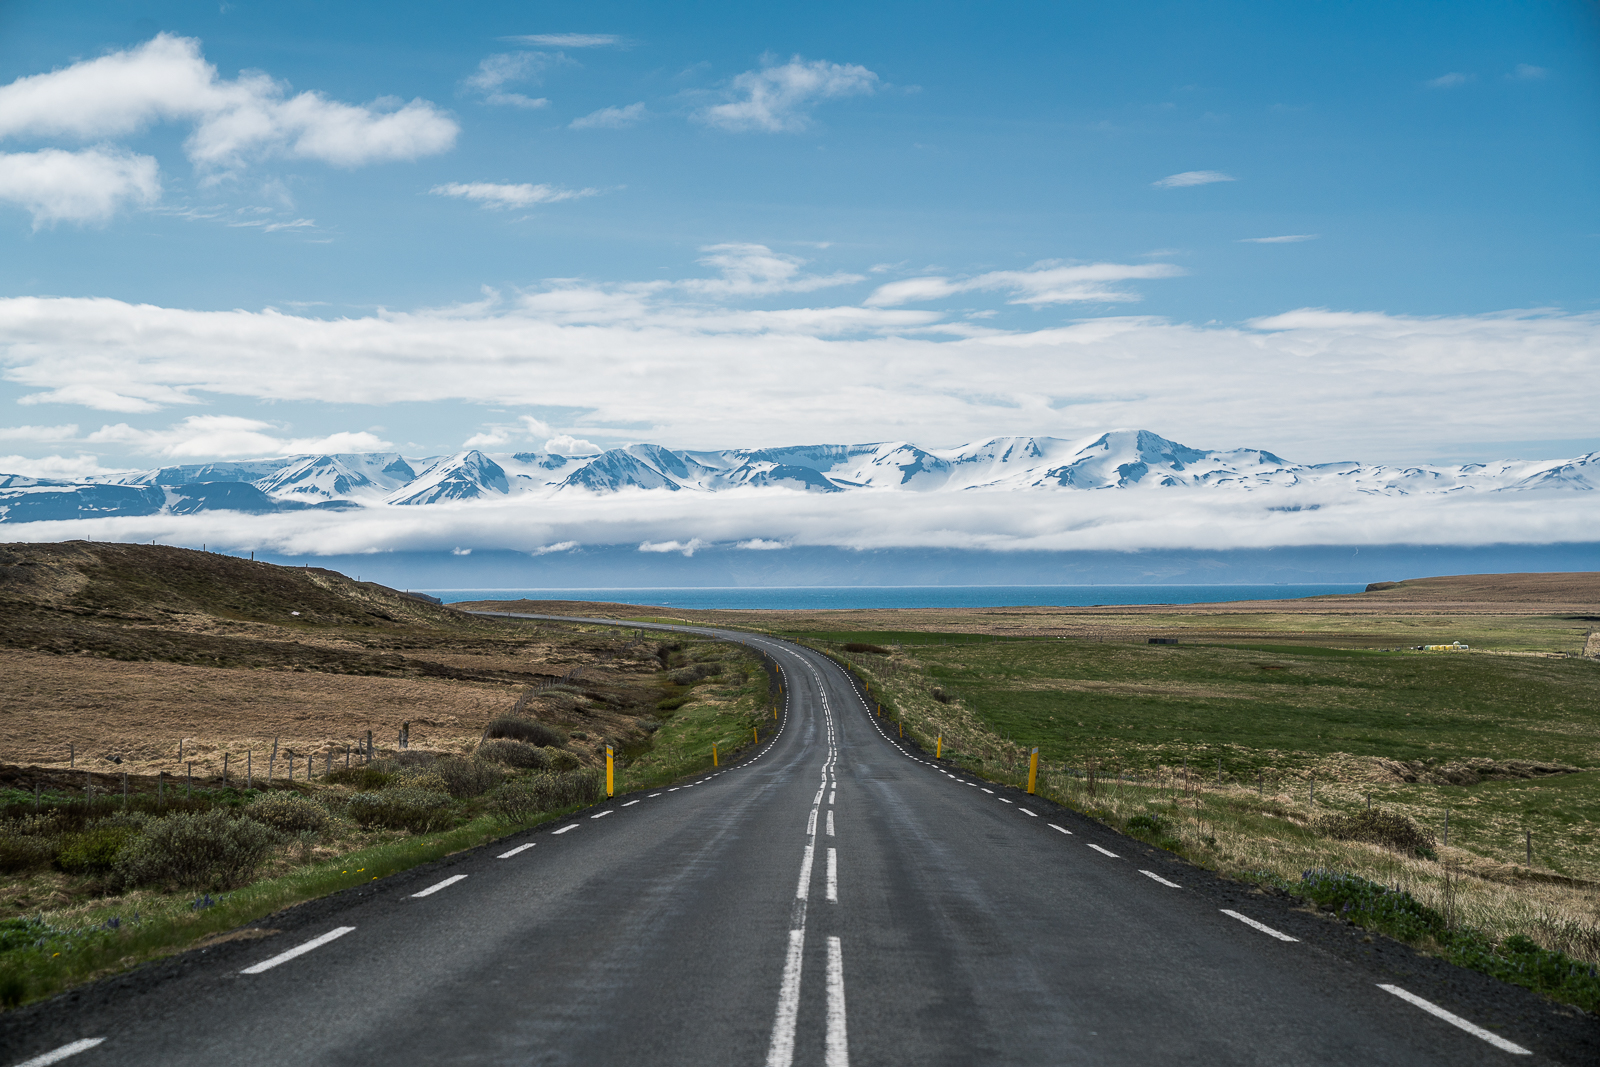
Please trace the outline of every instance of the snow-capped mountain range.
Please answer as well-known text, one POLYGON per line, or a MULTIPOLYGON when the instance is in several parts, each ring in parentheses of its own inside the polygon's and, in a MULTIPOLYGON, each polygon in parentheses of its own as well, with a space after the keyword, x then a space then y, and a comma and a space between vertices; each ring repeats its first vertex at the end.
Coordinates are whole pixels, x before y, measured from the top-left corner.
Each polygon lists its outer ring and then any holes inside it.
POLYGON ((1188 447, 1144 430, 1125 430, 1077 440, 1024 437, 995 438, 947 449, 927 449, 905 442, 692 452, 641 443, 582 457, 533 452, 490 455, 473 449, 449 456, 410 460, 397 453, 335 454, 175 466, 83 481, 50 480, 0 474, 0 523, 224 510, 259 513, 317 508, 415 507, 444 503, 616 493, 625 490, 713 493, 727 490, 780 488, 814 493, 1026 491, 1030 492, 1155 491, 1180 487, 1245 490, 1298 489, 1392 496, 1490 492, 1587 491, 1600 488, 1600 452, 1566 460, 1398 467, 1346 462, 1297 465, 1259 448, 1211 451, 1188 447))

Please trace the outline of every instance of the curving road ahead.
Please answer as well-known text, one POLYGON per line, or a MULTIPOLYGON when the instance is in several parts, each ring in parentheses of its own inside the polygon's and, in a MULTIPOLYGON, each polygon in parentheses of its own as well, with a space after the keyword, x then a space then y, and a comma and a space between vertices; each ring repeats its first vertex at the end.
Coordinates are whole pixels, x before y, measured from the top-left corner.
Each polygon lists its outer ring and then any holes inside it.
POLYGON ((255 928, 277 932, 192 952, 0 1018, 0 1064, 312 1065, 423 1064, 679 1065, 1072 1064, 1438 1064, 1596 1062, 1595 1022, 1450 967, 1197 870, 1053 805, 967 776, 885 736, 842 670, 818 653, 771 638, 671 626, 747 643, 770 655, 784 674, 789 702, 780 731, 740 762, 677 786, 619 797, 562 822, 264 919, 255 928))

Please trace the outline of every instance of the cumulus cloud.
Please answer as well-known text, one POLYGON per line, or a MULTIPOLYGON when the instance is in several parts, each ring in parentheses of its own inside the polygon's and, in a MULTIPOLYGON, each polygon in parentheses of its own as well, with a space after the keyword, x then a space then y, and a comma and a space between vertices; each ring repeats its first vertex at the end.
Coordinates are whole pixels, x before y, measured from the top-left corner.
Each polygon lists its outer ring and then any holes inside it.
POLYGON ((603 108, 573 120, 568 126, 573 129, 588 129, 599 128, 622 129, 633 125, 645 118, 645 106, 642 101, 623 107, 614 106, 603 108))
POLYGON ((639 544, 638 551, 648 553, 679 553, 686 557, 692 557, 697 550, 707 546, 708 542, 696 538, 686 541, 673 540, 661 542, 654 542, 646 541, 639 544))
POLYGON ((1277 244, 1298 243, 1317 239, 1320 234, 1296 234, 1294 235, 1286 235, 1263 237, 1240 239, 1238 243, 1277 244))
POLYGON ((202 55, 199 41, 163 33, 142 45, 41 74, 21 78, 0 88, 0 137, 68 137, 89 141, 128 136, 161 121, 189 122, 194 127, 184 146, 189 157, 200 169, 214 173, 238 169, 251 160, 271 156, 313 159, 344 167, 437 154, 452 147, 459 128, 450 116, 427 101, 384 98, 361 106, 341 103, 312 90, 291 95, 286 85, 261 72, 245 73, 233 80, 222 79, 202 55))
POLYGON ((827 275, 804 274, 801 269, 807 260, 789 254, 774 252, 765 245, 745 243, 725 243, 702 248, 707 254, 697 261, 701 264, 715 268, 721 273, 721 278, 684 280, 676 283, 676 287, 699 294, 730 297, 764 295, 785 292, 806 292, 864 280, 862 275, 842 273, 827 275))
MULTIPOLYGON (((108 408, 224 402, 224 398, 379 405, 460 402, 513 410, 572 410, 561 431, 571 437, 617 436, 693 448, 908 439, 935 445, 1013 433, 1074 437, 1114 426, 1142 426, 1202 447, 1260 447, 1306 462, 1362 456, 1387 461, 1436 455, 1444 443, 1590 439, 1600 401, 1600 314, 1522 313, 1433 317, 1304 309, 1236 325, 1195 325, 1147 317, 1111 317, 963 334, 946 311, 866 307, 729 308, 680 298, 672 283, 638 283, 637 289, 553 288, 462 308, 319 319, 270 310, 190 311, 97 298, 0 298, 0 373, 29 400, 108 408)), ((252 424, 228 430, 286 440, 282 430, 252 424)), ((176 447, 134 435, 129 442, 176 447)), ((566 533, 540 542, 589 538, 566 533)), ((553 449, 582 445, 551 438, 553 449)))
POLYGON ((1130 302, 1141 299, 1137 293, 1113 287, 1111 283, 1130 280, 1175 277, 1186 273, 1182 268, 1162 263, 1133 265, 1117 264, 1060 265, 1046 261, 1027 270, 990 272, 966 279, 953 279, 935 276, 907 279, 879 286, 864 302, 870 307, 884 307, 939 299, 959 293, 980 290, 1002 290, 1012 293, 1010 303, 1035 306, 1088 301, 1130 302))
POLYGON ((92 148, 74 152, 49 148, 29 153, 0 153, 0 201, 12 203, 31 213, 35 230, 61 221, 96 222, 107 220, 125 205, 149 206, 158 200, 161 190, 157 160, 113 148, 92 148))
POLYGON ((76 424, 64 424, 53 426, 37 426, 27 425, 7 427, 0 427, 0 441, 29 441, 41 443, 50 443, 76 440, 79 428, 76 424))
POLYGON ((1224 172, 1203 170, 1177 173, 1150 183, 1155 187, 1166 188, 1188 187, 1221 182, 1230 182, 1238 180, 1224 172))
POLYGON ((818 60, 808 62, 797 55, 784 65, 768 64, 757 70, 744 72, 733 79, 729 88, 730 101, 702 109, 695 115, 701 122, 729 131, 793 132, 806 128, 811 122, 810 110, 821 101, 857 95, 871 95, 879 85, 879 76, 861 65, 844 65, 818 60))
POLYGON ((500 39, 511 42, 557 48, 579 48, 616 46, 624 42, 618 35, 603 34, 560 33, 511 36, 500 39))
POLYGON ((1451 72, 1429 80, 1425 84, 1431 88, 1453 88, 1462 86, 1475 79, 1475 75, 1458 72, 1451 72))
POLYGON ((463 448, 495 449, 510 446, 518 442, 538 437, 548 437, 555 432, 550 425, 531 415, 521 415, 514 423, 495 423, 463 442, 463 448))
POLYGON ((0 475, 19 475, 32 478, 70 481, 121 473, 121 469, 102 466, 99 457, 89 454, 81 453, 72 457, 57 455, 42 456, 0 455, 0 475))
POLYGON ((569 434, 563 434, 548 439, 543 446, 545 452, 557 455, 570 456, 580 456, 595 455, 605 451, 601 448, 589 441, 575 437, 569 434))
POLYGON ((472 200, 487 208, 498 209, 523 208, 542 203, 552 203, 598 195, 599 190, 590 188, 580 189, 569 189, 547 184, 505 184, 481 182, 467 183, 452 182, 436 186, 429 191, 433 194, 472 200))
POLYGON ((201 415, 189 417, 165 429, 147 430, 121 423, 102 427, 85 438, 86 443, 120 445, 142 453, 173 458, 201 458, 280 455, 300 453, 360 452, 387 450, 394 445, 368 432, 342 432, 319 437, 291 438, 267 432, 276 428, 270 423, 238 416, 220 415, 201 415))

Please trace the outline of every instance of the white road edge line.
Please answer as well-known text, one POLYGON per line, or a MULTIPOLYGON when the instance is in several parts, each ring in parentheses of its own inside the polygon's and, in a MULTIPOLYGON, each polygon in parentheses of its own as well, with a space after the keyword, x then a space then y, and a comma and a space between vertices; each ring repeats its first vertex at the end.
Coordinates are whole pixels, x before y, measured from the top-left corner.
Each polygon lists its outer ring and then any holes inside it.
POLYGON ((825 1044, 825 1067, 848 1067, 849 1060, 848 1051, 847 1022, 842 966, 842 945, 839 937, 831 936, 828 940, 828 954, 826 984, 827 988, 827 1022, 825 1044))
POLYGON ((1221 909, 1222 913, 1234 918, 1258 930, 1284 942, 1298 942, 1299 939, 1286 934, 1238 912, 1228 909, 1221 909))
POLYGON ((1532 1055, 1531 1051, 1505 1039, 1456 1015, 1398 986, 1380 983, 1378 987, 1455 1026, 1506 1052, 1516 1055, 1532 1055))
POLYGON ((242 970, 241 974, 259 974, 313 950, 355 930, 353 926, 340 927, 269 959, 242 970))
POLYGON ((1094 843, 1087 843, 1088 847, 1109 857, 1114 858, 1120 858, 1118 855, 1094 843))
POLYGON ((425 897, 437 892, 442 889, 466 879, 468 875, 456 875, 435 884, 418 892, 411 894, 412 898, 418 898, 425 897))
POLYGON ((15 1067, 45 1067, 102 1044, 105 1038, 86 1038, 71 1043, 22 1062, 15 1067))
POLYGON ((497 859, 509 859, 524 851, 533 848, 536 842, 530 842, 516 847, 506 852, 499 855, 497 859))
POLYGON ((576 823, 573 823, 551 832, 553 836, 563 834, 573 829, 578 828, 580 824, 576 823))
POLYGON ((1064 834, 1072 835, 1072 831, 1066 829, 1056 824, 1050 823, 1052 824, 1047 824, 1050 828, 1058 831, 1064 834))
POLYGON ((1165 886, 1173 888, 1183 888, 1179 885, 1170 881, 1151 871, 1140 869, 1140 873, 1165 886))
POLYGON ((826 890, 826 899, 830 902, 837 903, 838 898, 837 871, 837 858, 836 849, 830 847, 827 851, 826 890))

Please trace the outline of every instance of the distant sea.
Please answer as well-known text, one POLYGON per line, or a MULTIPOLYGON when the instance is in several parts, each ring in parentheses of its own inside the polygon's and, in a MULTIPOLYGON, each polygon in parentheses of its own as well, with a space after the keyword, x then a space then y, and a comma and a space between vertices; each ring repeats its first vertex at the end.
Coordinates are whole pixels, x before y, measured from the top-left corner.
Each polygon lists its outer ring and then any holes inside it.
POLYGON ((1294 584, 1248 585, 929 586, 613 588, 488 589, 420 589, 448 603, 484 600, 559 600, 605 602, 692 609, 855 609, 1184 604, 1292 598, 1362 592, 1365 585, 1339 584, 1298 585, 1294 584))

